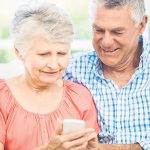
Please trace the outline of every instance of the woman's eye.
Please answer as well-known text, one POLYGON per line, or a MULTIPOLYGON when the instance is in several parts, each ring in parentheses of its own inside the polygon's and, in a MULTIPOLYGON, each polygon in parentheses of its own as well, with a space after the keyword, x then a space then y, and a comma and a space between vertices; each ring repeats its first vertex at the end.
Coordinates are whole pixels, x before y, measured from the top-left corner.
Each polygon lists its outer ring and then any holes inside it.
POLYGON ((68 53, 64 52, 58 52, 58 55, 66 55, 68 53))
POLYGON ((41 56, 45 56, 49 54, 47 53, 41 53, 37 55, 41 56))

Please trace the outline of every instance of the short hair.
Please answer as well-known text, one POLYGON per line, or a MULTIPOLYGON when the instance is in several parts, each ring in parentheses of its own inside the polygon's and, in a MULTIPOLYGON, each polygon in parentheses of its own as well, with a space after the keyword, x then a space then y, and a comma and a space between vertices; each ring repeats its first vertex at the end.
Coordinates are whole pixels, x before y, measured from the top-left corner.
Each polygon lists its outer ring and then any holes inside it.
POLYGON ((142 19, 145 14, 145 5, 144 0, 91 0, 91 10, 92 12, 94 8, 97 7, 104 7, 109 9, 117 7, 121 7, 120 8, 125 6, 128 5, 131 7, 131 16, 135 24, 135 25, 139 25, 142 20, 142 19))
POLYGON ((32 45, 29 44, 32 39, 37 33, 39 33, 43 35, 50 40, 54 41, 67 42, 71 43, 73 39, 74 33, 72 21, 70 17, 66 11, 62 8, 56 4, 45 1, 37 0, 39 1, 32 1, 32 2, 21 5, 17 11, 16 12, 12 22, 12 32, 14 36, 15 46, 17 48, 20 50, 23 50, 28 48, 32 45), (26 41, 26 39, 29 43, 27 45, 26 41))

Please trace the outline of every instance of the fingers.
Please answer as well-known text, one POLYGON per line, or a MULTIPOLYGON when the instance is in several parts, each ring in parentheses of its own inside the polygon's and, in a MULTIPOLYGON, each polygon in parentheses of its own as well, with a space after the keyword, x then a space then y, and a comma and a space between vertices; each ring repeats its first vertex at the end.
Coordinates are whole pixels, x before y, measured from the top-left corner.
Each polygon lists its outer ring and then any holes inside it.
POLYGON ((64 138, 63 136, 64 141, 72 141, 80 138, 85 137, 89 134, 95 131, 93 130, 95 129, 89 128, 83 130, 82 131, 74 132, 68 134, 64 134, 64 138))
POLYGON ((87 150, 87 143, 84 143, 84 144, 77 147, 74 147, 68 150, 87 150))
POLYGON ((67 150, 73 149, 74 150, 80 150, 82 147, 82 150, 86 149, 88 143, 85 137, 83 137, 72 141, 66 142, 65 141, 62 145, 62 149, 67 150))
POLYGON ((96 132, 94 132, 88 135, 88 141, 87 150, 97 150, 98 148, 98 141, 96 132))
POLYGON ((94 129, 90 128, 88 128, 84 130, 80 131, 67 134, 62 135, 62 123, 61 120, 56 131, 56 134, 53 139, 49 142, 48 147, 49 149, 54 150, 52 149, 57 150, 55 149, 60 150, 86 150, 87 144, 88 146, 88 141, 94 140, 96 141, 94 129))
POLYGON ((98 141, 97 137, 97 133, 95 132, 94 132, 88 135, 88 141, 93 140, 94 141, 98 141))
POLYGON ((96 133, 95 135, 94 129, 89 129, 91 128, 87 129, 86 129, 82 131, 72 133, 63 135, 62 138, 63 142, 62 140, 62 148, 66 150, 67 149, 72 150, 70 149, 77 150, 75 149, 79 150, 77 149, 81 150, 79 149, 83 150, 86 149, 87 145, 89 140, 94 139, 96 140, 94 141, 98 140, 95 138, 97 138, 96 133), (88 136, 89 134, 89 138, 88 136))
POLYGON ((73 141, 68 141, 64 140, 64 135, 58 135, 56 136, 49 142, 48 147, 49 150, 81 150, 79 149, 84 150, 86 150, 87 142, 85 137, 84 136, 78 139, 72 140, 73 141))
POLYGON ((83 150, 86 149, 88 143, 87 136, 89 134, 95 131, 93 130, 95 129, 85 129, 85 130, 72 133, 62 135, 58 135, 58 134, 60 130, 57 130, 57 135, 49 142, 49 146, 48 146, 51 150, 53 149, 57 150, 55 149, 66 150, 72 150, 70 149, 77 150, 81 150, 79 149, 83 150))
POLYGON ((4 146, 0 141, 0 150, 4 150, 4 146))

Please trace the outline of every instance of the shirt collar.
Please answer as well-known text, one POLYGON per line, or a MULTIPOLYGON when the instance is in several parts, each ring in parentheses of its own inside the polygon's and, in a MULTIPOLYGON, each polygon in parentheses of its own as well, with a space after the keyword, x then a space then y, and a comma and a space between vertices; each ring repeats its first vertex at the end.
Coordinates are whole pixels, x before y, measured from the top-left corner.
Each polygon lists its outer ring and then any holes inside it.
POLYGON ((139 67, 138 68, 143 70, 143 69, 147 68, 147 66, 149 59, 148 61, 149 57, 150 45, 150 43, 142 36, 139 37, 139 42, 141 42, 143 51, 142 52, 141 57, 140 55, 140 60, 139 67))
MULTIPOLYGON (((102 63, 99 57, 97 56, 97 58, 95 62, 95 74, 102 77, 103 76, 103 67, 102 67, 102 63)), ((97 54, 96 54, 97 55, 97 54)))

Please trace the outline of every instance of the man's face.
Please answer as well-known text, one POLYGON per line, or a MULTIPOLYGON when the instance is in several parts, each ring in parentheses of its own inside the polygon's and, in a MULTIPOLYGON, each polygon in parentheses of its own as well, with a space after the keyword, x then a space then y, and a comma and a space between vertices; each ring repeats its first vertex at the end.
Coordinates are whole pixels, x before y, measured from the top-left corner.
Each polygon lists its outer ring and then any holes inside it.
POLYGON ((129 7, 126 6, 122 8, 114 8, 110 9, 106 8, 97 8, 94 14, 93 21, 93 45, 99 57, 103 63, 104 64, 109 67, 120 67, 125 65, 123 64, 129 64, 126 62, 132 62, 136 52, 138 44, 138 38, 140 34, 142 34, 143 31, 145 27, 145 24, 143 27, 143 23, 139 24, 138 26, 134 26, 136 25, 131 17, 130 11, 131 12, 129 7))

